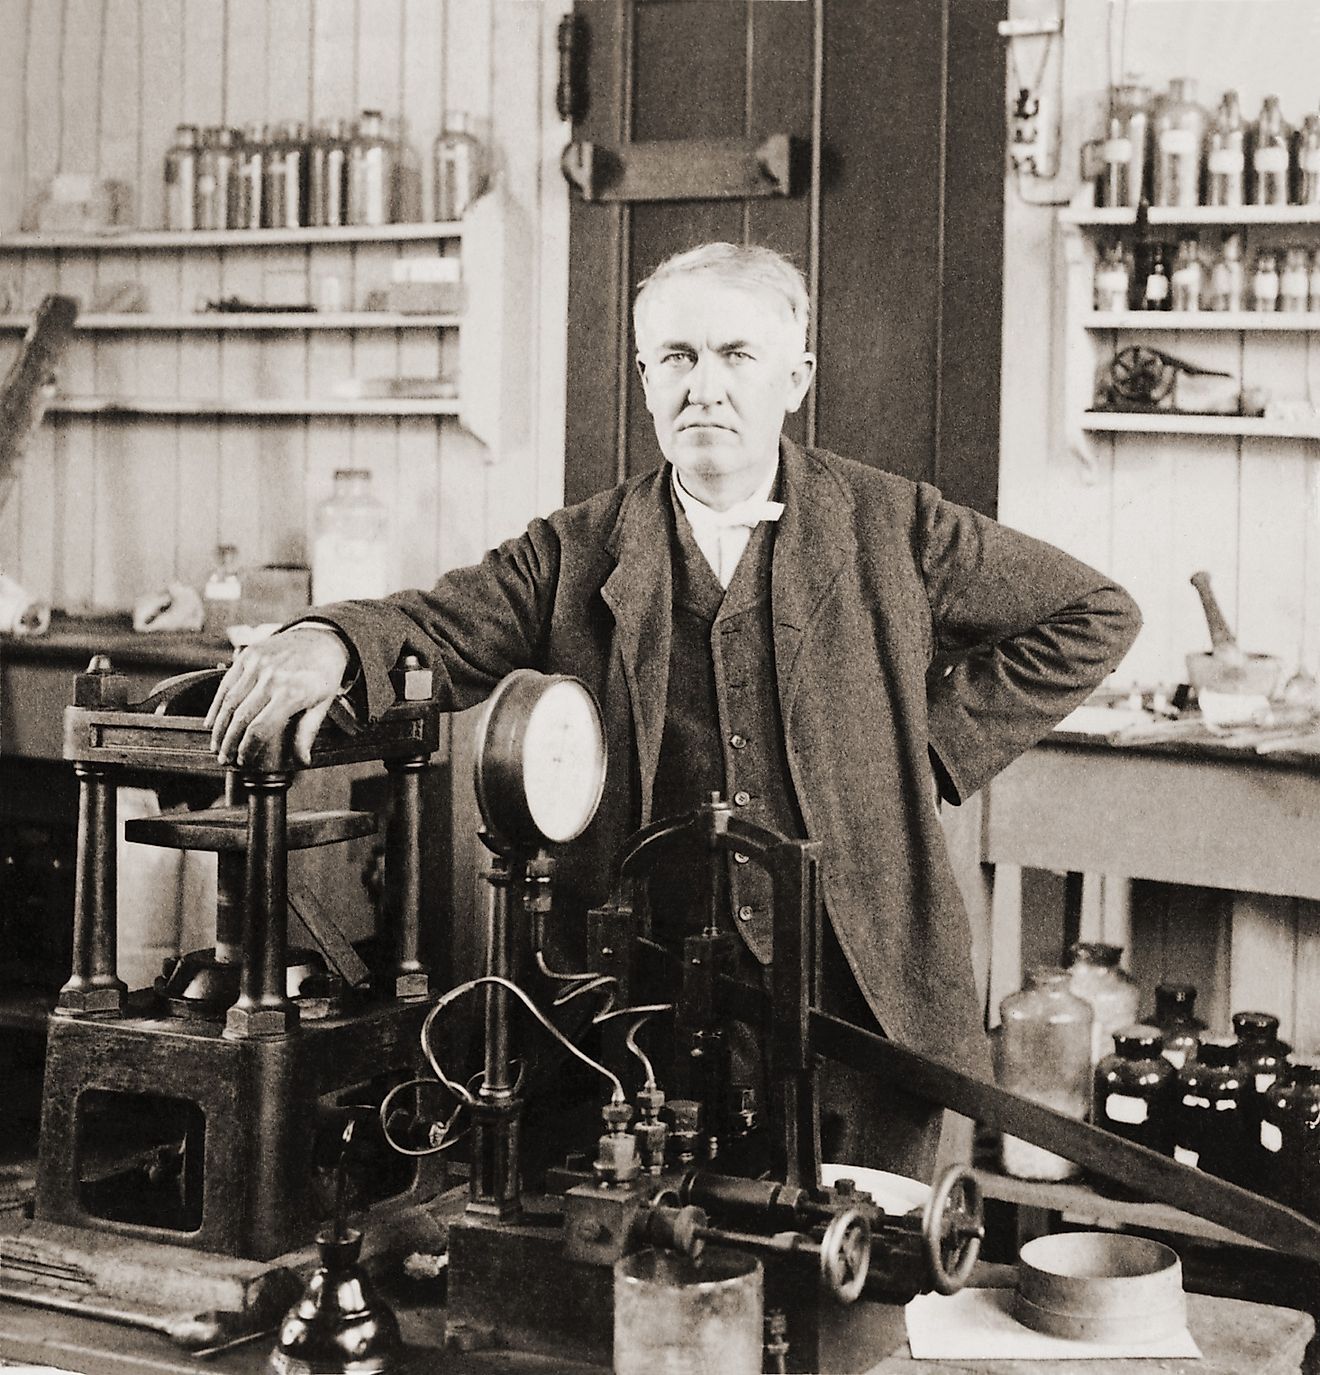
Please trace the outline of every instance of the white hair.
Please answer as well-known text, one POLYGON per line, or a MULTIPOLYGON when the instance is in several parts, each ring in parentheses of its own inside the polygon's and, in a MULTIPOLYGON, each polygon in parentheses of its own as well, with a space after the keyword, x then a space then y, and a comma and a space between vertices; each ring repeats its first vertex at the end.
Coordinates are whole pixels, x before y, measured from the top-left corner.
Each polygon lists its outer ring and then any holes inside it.
POLYGON ((810 315, 810 298, 803 274, 790 259, 773 249, 760 245, 742 245, 717 240, 669 256, 639 285, 633 308, 634 332, 638 331, 643 306, 652 291, 666 281, 681 275, 707 273, 733 285, 759 289, 770 293, 786 308, 789 318, 800 333, 800 346, 805 349, 810 315))

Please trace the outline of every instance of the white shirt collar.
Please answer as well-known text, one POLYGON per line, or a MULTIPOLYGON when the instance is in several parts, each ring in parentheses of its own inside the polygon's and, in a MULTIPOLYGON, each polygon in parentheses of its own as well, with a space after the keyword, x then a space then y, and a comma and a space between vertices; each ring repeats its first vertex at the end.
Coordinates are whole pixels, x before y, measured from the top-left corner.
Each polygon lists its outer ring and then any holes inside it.
POLYGON ((784 503, 768 500, 778 475, 779 464, 777 459, 775 464, 757 489, 748 497, 724 511, 716 510, 691 494, 683 487, 676 469, 671 468, 671 482, 678 501, 694 529, 700 524, 707 528, 736 527, 753 528, 762 521, 778 521, 784 509, 784 503))

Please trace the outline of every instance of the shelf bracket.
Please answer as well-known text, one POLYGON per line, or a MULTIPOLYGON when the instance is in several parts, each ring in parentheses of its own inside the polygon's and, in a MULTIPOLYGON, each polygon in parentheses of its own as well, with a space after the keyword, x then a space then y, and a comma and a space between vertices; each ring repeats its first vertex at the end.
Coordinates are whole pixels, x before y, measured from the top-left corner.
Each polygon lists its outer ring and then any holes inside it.
POLYGON ((560 161, 563 174, 588 202, 643 202, 732 199, 794 195, 800 185, 805 143, 786 133, 775 133, 758 142, 750 139, 693 139, 638 142, 612 147, 588 141, 574 141, 567 146, 560 161))

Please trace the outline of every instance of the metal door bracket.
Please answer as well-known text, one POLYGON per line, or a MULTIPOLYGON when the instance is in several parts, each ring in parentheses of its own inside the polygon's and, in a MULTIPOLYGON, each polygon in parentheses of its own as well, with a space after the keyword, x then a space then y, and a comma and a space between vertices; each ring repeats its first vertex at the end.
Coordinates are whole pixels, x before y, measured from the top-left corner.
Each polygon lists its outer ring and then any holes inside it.
POLYGON ((774 133, 758 143, 750 139, 695 139, 637 142, 614 148, 584 140, 568 144, 560 161, 564 175, 587 201, 632 202, 731 199, 793 195, 801 180, 798 172, 805 144, 786 133, 774 133))

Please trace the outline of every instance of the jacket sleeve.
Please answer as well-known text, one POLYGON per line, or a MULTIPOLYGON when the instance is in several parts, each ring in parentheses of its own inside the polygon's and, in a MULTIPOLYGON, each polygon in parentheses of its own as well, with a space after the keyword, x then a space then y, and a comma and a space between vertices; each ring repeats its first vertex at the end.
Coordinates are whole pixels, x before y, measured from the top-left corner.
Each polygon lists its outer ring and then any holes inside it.
POLYGON ((304 618, 332 625, 350 647, 363 683, 369 719, 376 720, 395 699, 389 673, 403 654, 415 654, 435 675, 433 694, 445 710, 461 710, 480 702, 506 674, 520 667, 535 667, 543 644, 560 568, 560 539, 549 521, 537 519, 523 534, 490 551, 479 563, 446 573, 430 590, 403 591, 378 600, 345 601, 315 608, 304 618))
POLYGON ((962 802, 1042 737, 1088 695, 1123 658, 1141 626, 1140 612, 1129 594, 1099 572, 1050 545, 1010 529, 974 511, 943 500, 933 488, 921 486, 918 499, 917 549, 932 614, 935 660, 928 684, 929 743, 943 792, 950 801, 962 802))

